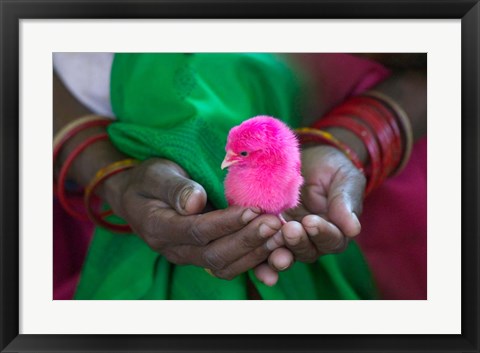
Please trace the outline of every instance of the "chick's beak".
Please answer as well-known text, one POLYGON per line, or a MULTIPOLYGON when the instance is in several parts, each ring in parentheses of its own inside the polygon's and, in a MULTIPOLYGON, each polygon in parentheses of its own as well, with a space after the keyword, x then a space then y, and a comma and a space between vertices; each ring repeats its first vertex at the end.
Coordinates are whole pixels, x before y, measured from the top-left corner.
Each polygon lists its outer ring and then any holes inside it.
POLYGON ((238 162, 239 160, 236 158, 234 157, 237 157, 237 154, 230 150, 228 150, 226 155, 221 165, 221 168, 222 170, 238 162))

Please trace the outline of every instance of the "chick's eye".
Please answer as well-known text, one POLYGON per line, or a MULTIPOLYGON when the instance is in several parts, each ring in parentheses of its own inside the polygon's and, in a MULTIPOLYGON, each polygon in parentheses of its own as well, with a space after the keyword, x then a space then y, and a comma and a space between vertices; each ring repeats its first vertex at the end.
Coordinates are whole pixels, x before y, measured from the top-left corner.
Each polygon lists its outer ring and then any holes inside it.
POLYGON ((240 152, 240 155, 245 157, 246 155, 247 157, 248 153, 249 152, 244 151, 240 152))

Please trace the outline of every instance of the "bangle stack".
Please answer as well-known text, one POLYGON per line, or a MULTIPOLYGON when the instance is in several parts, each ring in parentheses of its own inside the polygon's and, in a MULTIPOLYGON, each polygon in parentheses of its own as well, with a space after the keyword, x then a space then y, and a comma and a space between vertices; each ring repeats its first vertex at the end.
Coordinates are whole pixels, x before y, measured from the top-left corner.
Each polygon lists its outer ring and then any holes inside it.
POLYGON ((394 115, 398 119, 394 119, 394 122, 396 122, 401 130, 404 146, 402 158, 397 168, 392 175, 397 175, 401 171, 402 171, 408 162, 413 148, 413 142, 414 142, 412 125, 408 116, 404 109, 392 98, 378 91, 371 90, 363 94, 376 99, 378 102, 383 103, 383 106, 390 110, 394 115))
POLYGON ((72 216, 80 220, 88 220, 88 215, 80 213, 73 208, 68 201, 65 188, 65 182, 67 178, 68 171, 69 171, 74 161, 78 156, 82 152, 87 148, 97 141, 104 140, 108 139, 108 135, 106 133, 93 136, 87 139, 75 148, 72 152, 67 158, 61 167, 58 179, 56 186, 56 193, 59 201, 63 208, 72 216))
MULTIPOLYGON (((131 232, 131 228, 125 224, 115 224, 108 222, 105 218, 113 213, 109 210, 101 213, 95 211, 93 206, 95 203, 94 193, 98 186, 109 177, 134 166, 139 162, 131 159, 113 163, 106 167, 101 169, 91 181, 85 192, 84 199, 86 212, 80 212, 74 208, 69 201, 65 187, 68 173, 76 158, 86 149, 90 146, 99 141, 108 140, 108 133, 100 133, 88 138, 73 149, 61 166, 58 178, 58 180, 54 180, 54 185, 53 190, 64 210, 72 216, 80 220, 85 221, 90 220, 99 225, 115 232, 127 233, 131 232)), ((87 115, 68 124, 57 133, 53 141, 53 164, 55 165, 62 149, 68 141, 79 133, 93 127, 106 126, 111 123, 111 119, 106 118, 95 115, 87 115)))
POLYGON ((365 196, 381 184, 387 177, 399 173, 407 163, 412 149, 413 141, 412 127, 406 113, 394 100, 380 92, 370 91, 362 95, 350 98, 342 104, 334 109, 310 128, 296 129, 302 143, 313 142, 324 143, 336 147, 344 153, 358 169, 365 173, 368 181, 365 192, 365 196), (356 153, 345 144, 336 139, 323 129, 336 127, 349 130, 361 140, 368 152, 369 163, 366 168, 360 161, 356 153))

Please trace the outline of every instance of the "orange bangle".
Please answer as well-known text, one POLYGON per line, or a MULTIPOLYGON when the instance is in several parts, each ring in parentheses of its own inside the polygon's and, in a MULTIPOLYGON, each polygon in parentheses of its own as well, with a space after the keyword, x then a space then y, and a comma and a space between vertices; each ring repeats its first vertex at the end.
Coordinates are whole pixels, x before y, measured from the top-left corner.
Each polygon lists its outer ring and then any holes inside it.
POLYGON ((347 157, 354 165, 358 169, 363 173, 364 172, 364 168, 357 154, 347 145, 333 136, 332 134, 326 131, 314 128, 305 127, 296 129, 295 130, 299 138, 302 143, 311 142, 322 142, 337 148, 344 153, 347 157))
POLYGON ((131 233, 132 231, 129 225, 125 224, 117 224, 111 223, 105 220, 106 215, 111 214, 111 212, 105 212, 101 214, 94 211, 92 202, 94 193, 98 186, 108 178, 123 171, 134 167, 140 163, 139 161, 132 159, 127 159, 118 161, 108 165, 98 171, 85 190, 84 201, 88 216, 92 221, 98 225, 118 233, 131 233))

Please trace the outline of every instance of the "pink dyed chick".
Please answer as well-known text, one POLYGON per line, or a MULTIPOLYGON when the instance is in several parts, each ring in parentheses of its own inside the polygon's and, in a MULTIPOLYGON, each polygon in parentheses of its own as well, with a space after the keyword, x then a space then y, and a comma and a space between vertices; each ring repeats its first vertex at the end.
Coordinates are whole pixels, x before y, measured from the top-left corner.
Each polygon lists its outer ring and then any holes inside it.
POLYGON ((227 200, 230 205, 237 205, 245 207, 258 207, 265 213, 277 215, 285 223, 284 219, 280 214, 285 210, 297 206, 299 202, 300 190, 303 180, 301 173, 301 164, 299 143, 294 133, 281 121, 269 116, 256 116, 231 129, 227 138, 226 155, 221 168, 230 167, 225 180, 225 192, 227 200))

